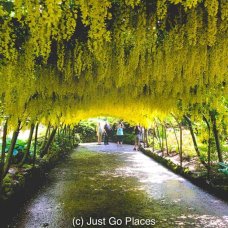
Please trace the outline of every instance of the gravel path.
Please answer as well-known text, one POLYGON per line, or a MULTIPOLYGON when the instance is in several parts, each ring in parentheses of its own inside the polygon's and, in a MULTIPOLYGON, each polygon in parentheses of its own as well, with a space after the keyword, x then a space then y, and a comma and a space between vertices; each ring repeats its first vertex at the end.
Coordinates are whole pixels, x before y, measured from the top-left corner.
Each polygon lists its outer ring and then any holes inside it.
POLYGON ((228 204, 217 198, 205 192, 181 177, 173 173, 140 152, 133 151, 133 147, 128 145, 117 145, 112 143, 106 146, 93 143, 81 144, 64 163, 58 165, 52 170, 48 176, 48 182, 29 200, 25 204, 19 213, 12 220, 10 227, 28 228, 45 227, 61 228, 73 227, 73 222, 75 227, 152 227, 155 223, 155 227, 228 227, 228 204))

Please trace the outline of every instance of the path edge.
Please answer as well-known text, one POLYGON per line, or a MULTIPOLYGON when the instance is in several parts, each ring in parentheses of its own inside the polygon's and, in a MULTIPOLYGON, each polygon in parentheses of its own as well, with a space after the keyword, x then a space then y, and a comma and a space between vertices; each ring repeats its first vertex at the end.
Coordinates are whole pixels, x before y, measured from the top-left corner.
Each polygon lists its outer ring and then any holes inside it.
POLYGON ((176 164, 169 159, 164 158, 155 153, 148 149, 141 147, 140 150, 142 153, 151 158, 174 173, 179 175, 183 177, 188 180, 195 185, 201 188, 205 191, 219 198, 228 202, 228 188, 226 189, 221 188, 221 186, 217 186, 207 180, 205 177, 201 176, 197 176, 187 168, 184 168, 176 164))
POLYGON ((68 151, 55 154, 55 155, 48 160, 44 160, 40 163, 35 165, 35 167, 22 170, 24 171, 17 174, 20 175, 20 181, 15 182, 12 187, 12 193, 7 196, 1 195, 0 200, 0 217, 1 225, 7 225, 8 222, 10 222, 10 218, 16 214, 25 201, 29 199, 44 185, 48 178, 48 172, 54 168, 55 168, 57 164, 64 162, 74 152, 78 145, 73 146, 75 147, 68 151))

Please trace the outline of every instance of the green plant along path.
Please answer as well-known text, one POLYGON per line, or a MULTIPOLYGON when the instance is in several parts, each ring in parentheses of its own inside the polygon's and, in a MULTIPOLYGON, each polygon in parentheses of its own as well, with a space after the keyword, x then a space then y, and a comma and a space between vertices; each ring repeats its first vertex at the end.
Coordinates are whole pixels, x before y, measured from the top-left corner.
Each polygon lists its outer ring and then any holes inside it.
MULTIPOLYGON (((89 221, 89 217, 96 218, 106 218, 106 226, 101 225, 96 227, 109 227, 108 220, 111 216, 125 221, 125 217, 134 217, 138 219, 155 219, 158 227, 176 227, 180 225, 199 227, 204 227, 205 224, 211 227, 219 227, 218 224, 225 227, 228 223, 227 216, 227 206, 228 205, 199 189, 183 179, 167 170, 139 152, 132 152, 132 146, 125 145, 120 149, 114 144, 107 146, 98 146, 94 144, 86 144, 79 147, 64 164, 58 165, 50 174, 47 186, 39 191, 35 196, 21 211, 12 224, 18 227, 39 227, 48 222, 49 227, 71 227, 73 217, 83 217, 84 221, 89 221), (145 183, 141 180, 147 180, 145 183)), ((129 222, 127 227, 151 227, 149 226, 133 226, 129 222)), ((97 226, 82 226, 85 227, 95 227, 97 226)))

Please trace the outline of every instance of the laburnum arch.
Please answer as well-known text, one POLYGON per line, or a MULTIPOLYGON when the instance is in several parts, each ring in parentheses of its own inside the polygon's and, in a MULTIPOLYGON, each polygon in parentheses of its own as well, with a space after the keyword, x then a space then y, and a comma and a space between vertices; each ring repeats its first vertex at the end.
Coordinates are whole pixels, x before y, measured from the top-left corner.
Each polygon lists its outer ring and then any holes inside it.
POLYGON ((228 92, 227 86, 228 48, 228 0, 94 0, 1 0, 0 5, 0 103, 2 118, 7 118, 12 127, 17 125, 18 120, 22 121, 31 120, 45 123, 50 122, 54 125, 61 123, 72 125, 84 118, 105 114, 122 117, 127 120, 138 122, 148 125, 153 116, 167 114, 171 112, 183 114, 190 112, 195 115, 206 110, 224 110, 228 92))

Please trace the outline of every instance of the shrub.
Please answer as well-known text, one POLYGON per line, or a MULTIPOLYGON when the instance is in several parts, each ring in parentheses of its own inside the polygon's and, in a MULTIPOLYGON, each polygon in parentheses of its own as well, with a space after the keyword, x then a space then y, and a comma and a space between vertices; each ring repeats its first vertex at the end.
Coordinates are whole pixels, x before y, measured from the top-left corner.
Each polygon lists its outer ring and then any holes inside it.
POLYGON ((80 137, 76 137, 82 142, 93 142, 97 140, 96 131, 96 123, 92 121, 82 121, 76 126, 75 127, 75 133, 80 137))

